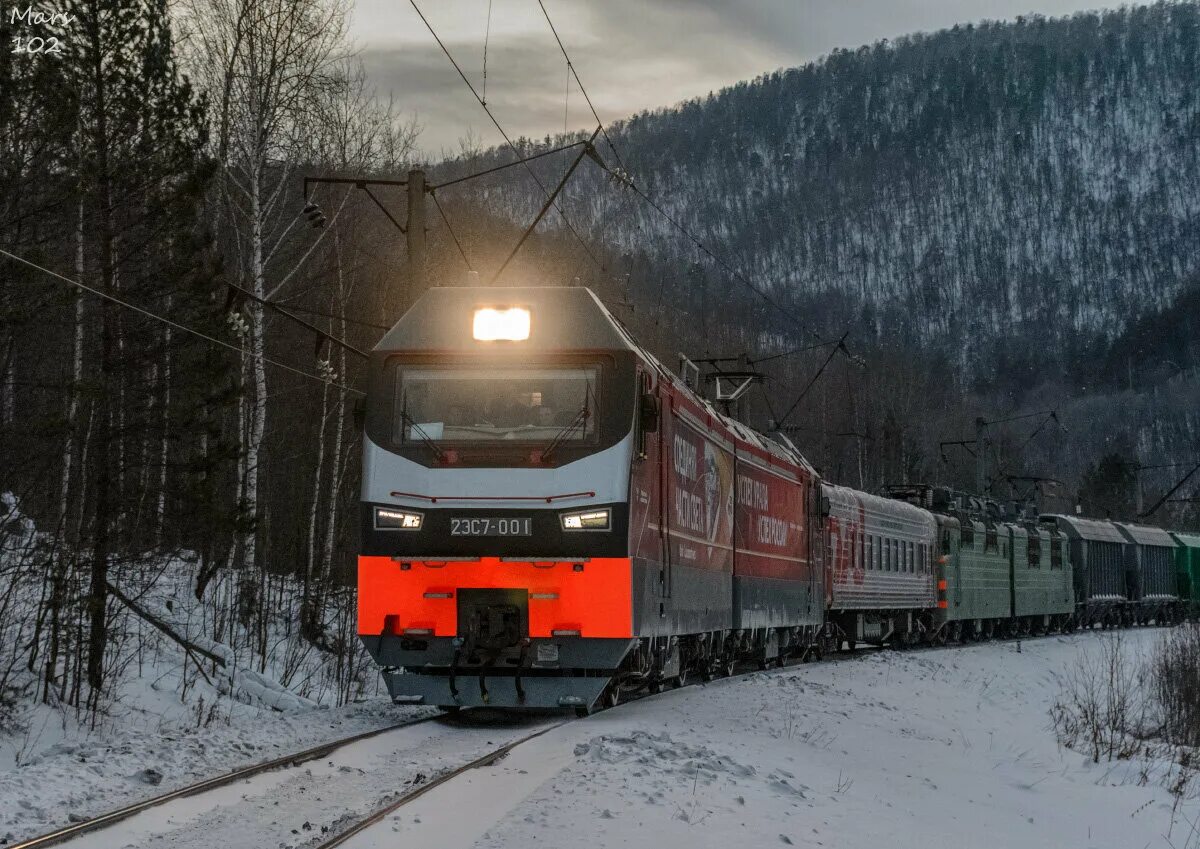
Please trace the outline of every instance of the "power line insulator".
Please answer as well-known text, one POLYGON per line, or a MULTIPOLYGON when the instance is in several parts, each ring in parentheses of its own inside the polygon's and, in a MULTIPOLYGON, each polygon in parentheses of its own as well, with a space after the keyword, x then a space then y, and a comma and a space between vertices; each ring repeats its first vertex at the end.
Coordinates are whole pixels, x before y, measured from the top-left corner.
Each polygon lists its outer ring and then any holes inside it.
POLYGON ((321 229, 326 225, 327 220, 320 206, 310 201, 304 207, 303 214, 310 224, 315 229, 321 229))

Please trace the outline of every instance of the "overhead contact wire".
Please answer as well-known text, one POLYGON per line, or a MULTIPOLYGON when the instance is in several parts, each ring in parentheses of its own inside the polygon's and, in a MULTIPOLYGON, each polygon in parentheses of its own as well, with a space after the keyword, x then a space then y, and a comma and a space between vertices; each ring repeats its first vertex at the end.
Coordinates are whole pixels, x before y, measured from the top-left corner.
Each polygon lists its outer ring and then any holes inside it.
POLYGON ((263 356, 257 356, 246 348, 233 344, 207 334, 168 318, 67 277, 0 248, 0 254, 91 294, 206 341, 242 354, 249 354, 264 362, 295 374, 357 394, 365 394, 359 390, 324 378, 318 375, 263 356))
MULTIPOLYGON (((514 154, 520 159, 521 153, 446 46, 414 0, 408 0, 416 12, 460 77, 485 112, 514 154)), ((560 216, 564 224, 572 234, 597 268, 603 272, 607 270, 597 258, 558 204, 554 202, 553 206, 560 216)), ((546 197, 550 199, 550 191, 526 161, 525 168, 546 197)))

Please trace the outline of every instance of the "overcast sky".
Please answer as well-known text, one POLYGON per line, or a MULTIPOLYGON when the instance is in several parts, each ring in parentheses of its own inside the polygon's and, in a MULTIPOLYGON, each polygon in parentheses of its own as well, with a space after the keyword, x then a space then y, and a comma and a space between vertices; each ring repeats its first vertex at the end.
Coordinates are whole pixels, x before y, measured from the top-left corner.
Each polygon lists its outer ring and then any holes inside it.
MULTIPOLYGON (((851 47, 902 34, 943 28, 960 22, 1009 18, 1032 12, 1057 16, 1104 5, 1103 0, 545 0, 546 6, 602 119, 608 121, 648 108, 669 105, 778 68, 799 65, 839 47, 851 47)), ((374 85, 382 96, 391 93, 402 110, 417 114, 423 127, 421 146, 433 155, 457 150, 459 140, 472 130, 485 147, 502 141, 407 0, 355 0, 353 32, 374 85)), ((566 66, 536 0, 491 0, 491 26, 488 47, 487 101, 509 134, 538 137, 564 129, 564 116, 570 129, 591 128, 592 121, 575 83, 567 94, 566 66)), ((482 91, 483 48, 490 0, 416 0, 470 80, 482 91)))

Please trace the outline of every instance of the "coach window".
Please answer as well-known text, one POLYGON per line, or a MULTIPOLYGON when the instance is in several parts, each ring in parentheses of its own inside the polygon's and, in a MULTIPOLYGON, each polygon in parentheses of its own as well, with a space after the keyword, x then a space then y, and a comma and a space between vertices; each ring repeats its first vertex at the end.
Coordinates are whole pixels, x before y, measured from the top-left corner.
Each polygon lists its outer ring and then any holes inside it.
POLYGON ((985 551, 991 550, 999 552, 998 535, 996 528, 994 527, 988 527, 985 532, 985 551))
POLYGON ((1062 560, 1061 541, 1057 539, 1052 539, 1051 544, 1050 569, 1062 569, 1062 560))
POLYGON ((968 521, 962 525, 961 532, 960 546, 966 548, 973 548, 974 542, 974 527, 972 522, 968 521))
POLYGON ((907 542, 908 570, 911 573, 915 573, 916 569, 915 548, 915 543, 911 542, 907 542))

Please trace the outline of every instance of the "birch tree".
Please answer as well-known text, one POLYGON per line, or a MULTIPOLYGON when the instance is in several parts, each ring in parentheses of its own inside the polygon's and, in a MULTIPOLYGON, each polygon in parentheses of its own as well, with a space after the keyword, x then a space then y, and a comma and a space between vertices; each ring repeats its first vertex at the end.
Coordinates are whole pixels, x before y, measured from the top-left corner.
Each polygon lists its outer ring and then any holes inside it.
MULTIPOLYGON (((186 0, 185 13, 191 33, 191 63, 214 104, 214 143, 221 170, 221 226, 233 245, 235 282, 261 299, 274 298, 290 277, 286 264, 298 233, 310 232, 298 226, 300 208, 294 206, 295 154, 313 130, 312 109, 324 93, 337 86, 338 60, 345 51, 347 7, 343 0, 186 0)), ((266 315, 261 302, 247 301, 242 365, 244 399, 239 408, 239 429, 243 443, 236 484, 245 521, 243 538, 231 546, 229 566, 259 566, 260 467, 268 423, 268 376, 266 368, 266 315)))

